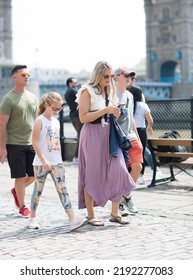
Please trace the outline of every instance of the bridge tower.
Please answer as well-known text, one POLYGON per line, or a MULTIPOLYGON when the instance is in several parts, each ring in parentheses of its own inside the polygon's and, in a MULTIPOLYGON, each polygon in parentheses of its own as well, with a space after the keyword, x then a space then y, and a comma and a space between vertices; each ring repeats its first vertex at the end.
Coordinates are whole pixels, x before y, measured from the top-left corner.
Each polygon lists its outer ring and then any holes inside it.
POLYGON ((12 82, 10 78, 10 71, 13 66, 12 57, 12 1, 10 0, 0 0, 0 103, 4 94, 9 91, 12 87, 12 82))
POLYGON ((7 65, 12 63, 12 9, 11 0, 0 0, 0 65, 7 65))
POLYGON ((193 83, 193 0, 144 0, 144 5, 146 17, 146 45, 147 67, 147 79, 150 81, 172 82, 171 83, 179 82, 188 83, 193 83))

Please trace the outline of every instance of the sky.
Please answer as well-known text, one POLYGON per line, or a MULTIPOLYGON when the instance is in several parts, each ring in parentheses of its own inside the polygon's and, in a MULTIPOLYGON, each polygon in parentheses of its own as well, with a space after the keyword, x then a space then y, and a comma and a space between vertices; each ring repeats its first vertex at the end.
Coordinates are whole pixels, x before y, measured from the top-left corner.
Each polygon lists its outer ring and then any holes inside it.
POLYGON ((125 66, 132 68, 137 64, 146 56, 145 14, 143 0, 12 0, 12 24, 13 46, 13 62, 17 64, 25 64, 30 68, 56 68, 66 69, 72 72, 78 72, 84 69, 88 71, 92 70, 97 62, 101 60, 106 60, 115 68, 121 66, 125 66))

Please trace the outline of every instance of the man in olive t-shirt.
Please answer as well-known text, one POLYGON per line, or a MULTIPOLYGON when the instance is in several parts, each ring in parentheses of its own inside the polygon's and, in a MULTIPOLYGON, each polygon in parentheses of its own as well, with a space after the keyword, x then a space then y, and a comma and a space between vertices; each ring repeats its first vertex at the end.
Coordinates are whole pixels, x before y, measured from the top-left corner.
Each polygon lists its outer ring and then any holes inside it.
POLYGON ((26 86, 30 75, 27 71, 27 65, 17 65, 12 69, 11 74, 15 85, 14 89, 5 95, 0 105, 0 162, 4 162, 7 157, 11 174, 11 178, 15 178, 15 184, 11 191, 13 195, 16 205, 19 209, 19 214, 25 217, 30 215, 30 210, 25 205, 25 187, 29 186, 34 180, 34 175, 32 163, 35 153, 32 144, 32 131, 34 120, 36 116, 38 101, 35 95, 26 89, 26 86))

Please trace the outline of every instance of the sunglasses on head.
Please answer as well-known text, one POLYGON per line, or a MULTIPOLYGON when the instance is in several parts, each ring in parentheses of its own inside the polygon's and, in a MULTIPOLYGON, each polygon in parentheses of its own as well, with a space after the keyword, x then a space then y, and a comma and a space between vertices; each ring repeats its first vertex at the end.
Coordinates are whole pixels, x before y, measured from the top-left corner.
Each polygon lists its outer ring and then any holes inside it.
POLYGON ((104 75, 104 77, 103 75, 104 79, 114 78, 113 77, 115 76, 113 75, 104 75))
POLYGON ((25 77, 29 78, 30 76, 30 74, 28 73, 22 73, 21 76, 27 78, 25 77))

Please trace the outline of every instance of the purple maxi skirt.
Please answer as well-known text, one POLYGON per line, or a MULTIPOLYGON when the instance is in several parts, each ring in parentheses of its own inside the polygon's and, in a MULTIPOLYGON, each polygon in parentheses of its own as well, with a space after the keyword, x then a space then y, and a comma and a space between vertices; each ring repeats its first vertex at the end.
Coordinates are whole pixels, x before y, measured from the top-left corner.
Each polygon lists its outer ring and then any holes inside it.
POLYGON ((109 128, 110 126, 107 122, 104 127, 100 124, 85 123, 81 131, 79 146, 79 150, 78 161, 79 165, 78 182, 78 206, 80 210, 86 207, 85 203, 84 194, 84 187, 86 187, 87 192, 94 200, 94 206, 105 206, 108 200, 115 202, 120 202, 122 197, 130 193, 135 186, 134 182, 127 170, 124 159, 121 149, 118 150, 118 157, 113 157, 110 155, 109 144, 109 128))

